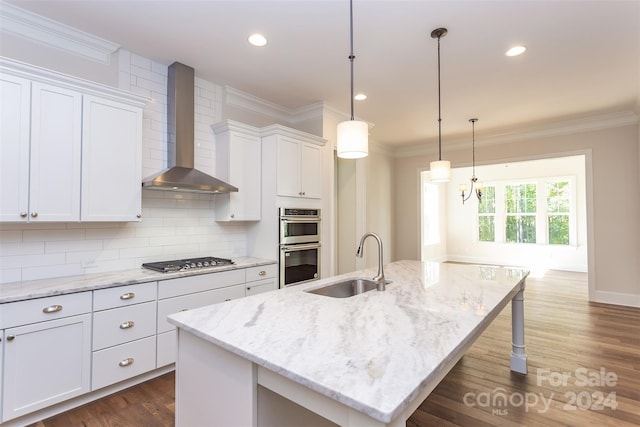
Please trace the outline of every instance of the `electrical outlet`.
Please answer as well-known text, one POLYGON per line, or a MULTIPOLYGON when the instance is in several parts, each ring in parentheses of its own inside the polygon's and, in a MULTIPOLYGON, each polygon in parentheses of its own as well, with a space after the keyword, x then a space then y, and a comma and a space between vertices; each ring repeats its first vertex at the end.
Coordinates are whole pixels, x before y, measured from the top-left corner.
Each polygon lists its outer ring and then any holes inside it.
POLYGON ((81 266, 82 268, 86 268, 95 267, 96 265, 95 259, 86 259, 81 261, 81 266))

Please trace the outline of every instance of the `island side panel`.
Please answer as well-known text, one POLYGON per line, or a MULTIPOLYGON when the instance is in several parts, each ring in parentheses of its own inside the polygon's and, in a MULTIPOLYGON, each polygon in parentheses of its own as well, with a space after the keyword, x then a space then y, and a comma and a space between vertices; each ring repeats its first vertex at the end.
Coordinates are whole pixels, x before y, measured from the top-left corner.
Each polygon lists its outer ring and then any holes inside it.
POLYGON ((257 376, 255 367, 250 361, 233 354, 178 327, 178 351, 176 365, 176 427, 211 426, 238 426, 257 427, 257 376))
POLYGON ((525 351, 524 328, 524 290, 525 284, 523 283, 521 289, 512 300, 512 347, 510 363, 510 367, 512 371, 523 374, 527 374, 527 357, 525 351))

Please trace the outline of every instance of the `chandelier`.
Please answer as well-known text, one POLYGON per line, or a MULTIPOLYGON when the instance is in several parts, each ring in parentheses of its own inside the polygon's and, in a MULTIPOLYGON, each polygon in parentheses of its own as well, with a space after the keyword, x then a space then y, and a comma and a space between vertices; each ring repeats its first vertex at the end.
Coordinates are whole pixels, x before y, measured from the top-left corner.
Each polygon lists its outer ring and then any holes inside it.
POLYGON ((465 197, 465 193, 467 189, 467 184, 460 184, 459 189, 463 203, 469 199, 474 191, 474 185, 476 195, 479 201, 481 201, 483 186, 481 182, 480 183, 475 175, 475 123, 479 120, 476 118, 472 118, 468 121, 472 123, 472 176, 470 180, 471 184, 470 187, 469 192, 465 197))

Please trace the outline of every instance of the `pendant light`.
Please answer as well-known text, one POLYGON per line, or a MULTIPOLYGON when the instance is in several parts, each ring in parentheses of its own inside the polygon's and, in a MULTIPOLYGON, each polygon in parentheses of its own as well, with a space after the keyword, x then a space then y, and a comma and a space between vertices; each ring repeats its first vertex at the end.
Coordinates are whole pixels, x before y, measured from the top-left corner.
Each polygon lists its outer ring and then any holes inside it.
POLYGON ((475 123, 479 120, 476 118, 472 118, 468 121, 472 123, 472 173, 470 189, 468 194, 465 198, 465 192, 467 189, 467 185, 462 183, 459 187, 463 204, 470 198, 475 186, 476 195, 479 201, 481 201, 482 193, 483 186, 481 182, 477 182, 477 178, 475 175, 475 123))
POLYGON ((441 128, 441 100, 440 67, 440 39, 447 34, 447 28, 438 28, 432 31, 431 36, 433 38, 437 38, 438 46, 438 116, 438 130, 439 134, 438 139, 438 150, 439 154, 438 161, 434 161, 430 163, 430 176, 432 182, 448 182, 450 179, 451 169, 450 162, 442 159, 441 128))
POLYGON ((353 63, 355 58, 353 51, 353 0, 350 0, 350 54, 349 56, 351 72, 351 90, 350 94, 351 108, 351 116, 350 120, 339 123, 337 127, 337 154, 339 158, 353 159, 362 158, 368 156, 368 124, 363 121, 358 121, 354 119, 354 67, 353 63))

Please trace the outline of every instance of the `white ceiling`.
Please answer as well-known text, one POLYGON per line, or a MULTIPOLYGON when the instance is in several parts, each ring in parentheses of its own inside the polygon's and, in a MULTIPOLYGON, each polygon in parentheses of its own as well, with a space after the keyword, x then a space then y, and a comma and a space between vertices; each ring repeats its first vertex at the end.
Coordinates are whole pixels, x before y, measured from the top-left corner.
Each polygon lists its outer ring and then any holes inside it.
MULTIPOLYGON (((355 90, 367 93, 368 100, 355 103, 356 116, 373 124, 371 139, 385 144, 394 145, 436 141, 438 132, 437 83, 437 42, 429 35, 434 28, 446 27, 450 33, 441 39, 443 137, 470 137, 469 117, 479 117, 475 135, 503 132, 518 127, 625 110, 638 111, 640 104, 640 0, 578 1, 572 0, 506 1, 450 1, 354 0, 355 90), (523 56, 508 58, 503 53, 513 44, 525 44, 528 49, 523 56)), ((243 1, 63 0, 32 1, 8 0, 12 4, 119 44, 127 50, 165 64, 178 61, 194 67, 199 77, 235 88, 291 109, 322 101, 343 113, 349 113, 349 0, 243 1), (250 46, 245 39, 253 32, 262 32, 270 41, 264 49, 250 46)))

